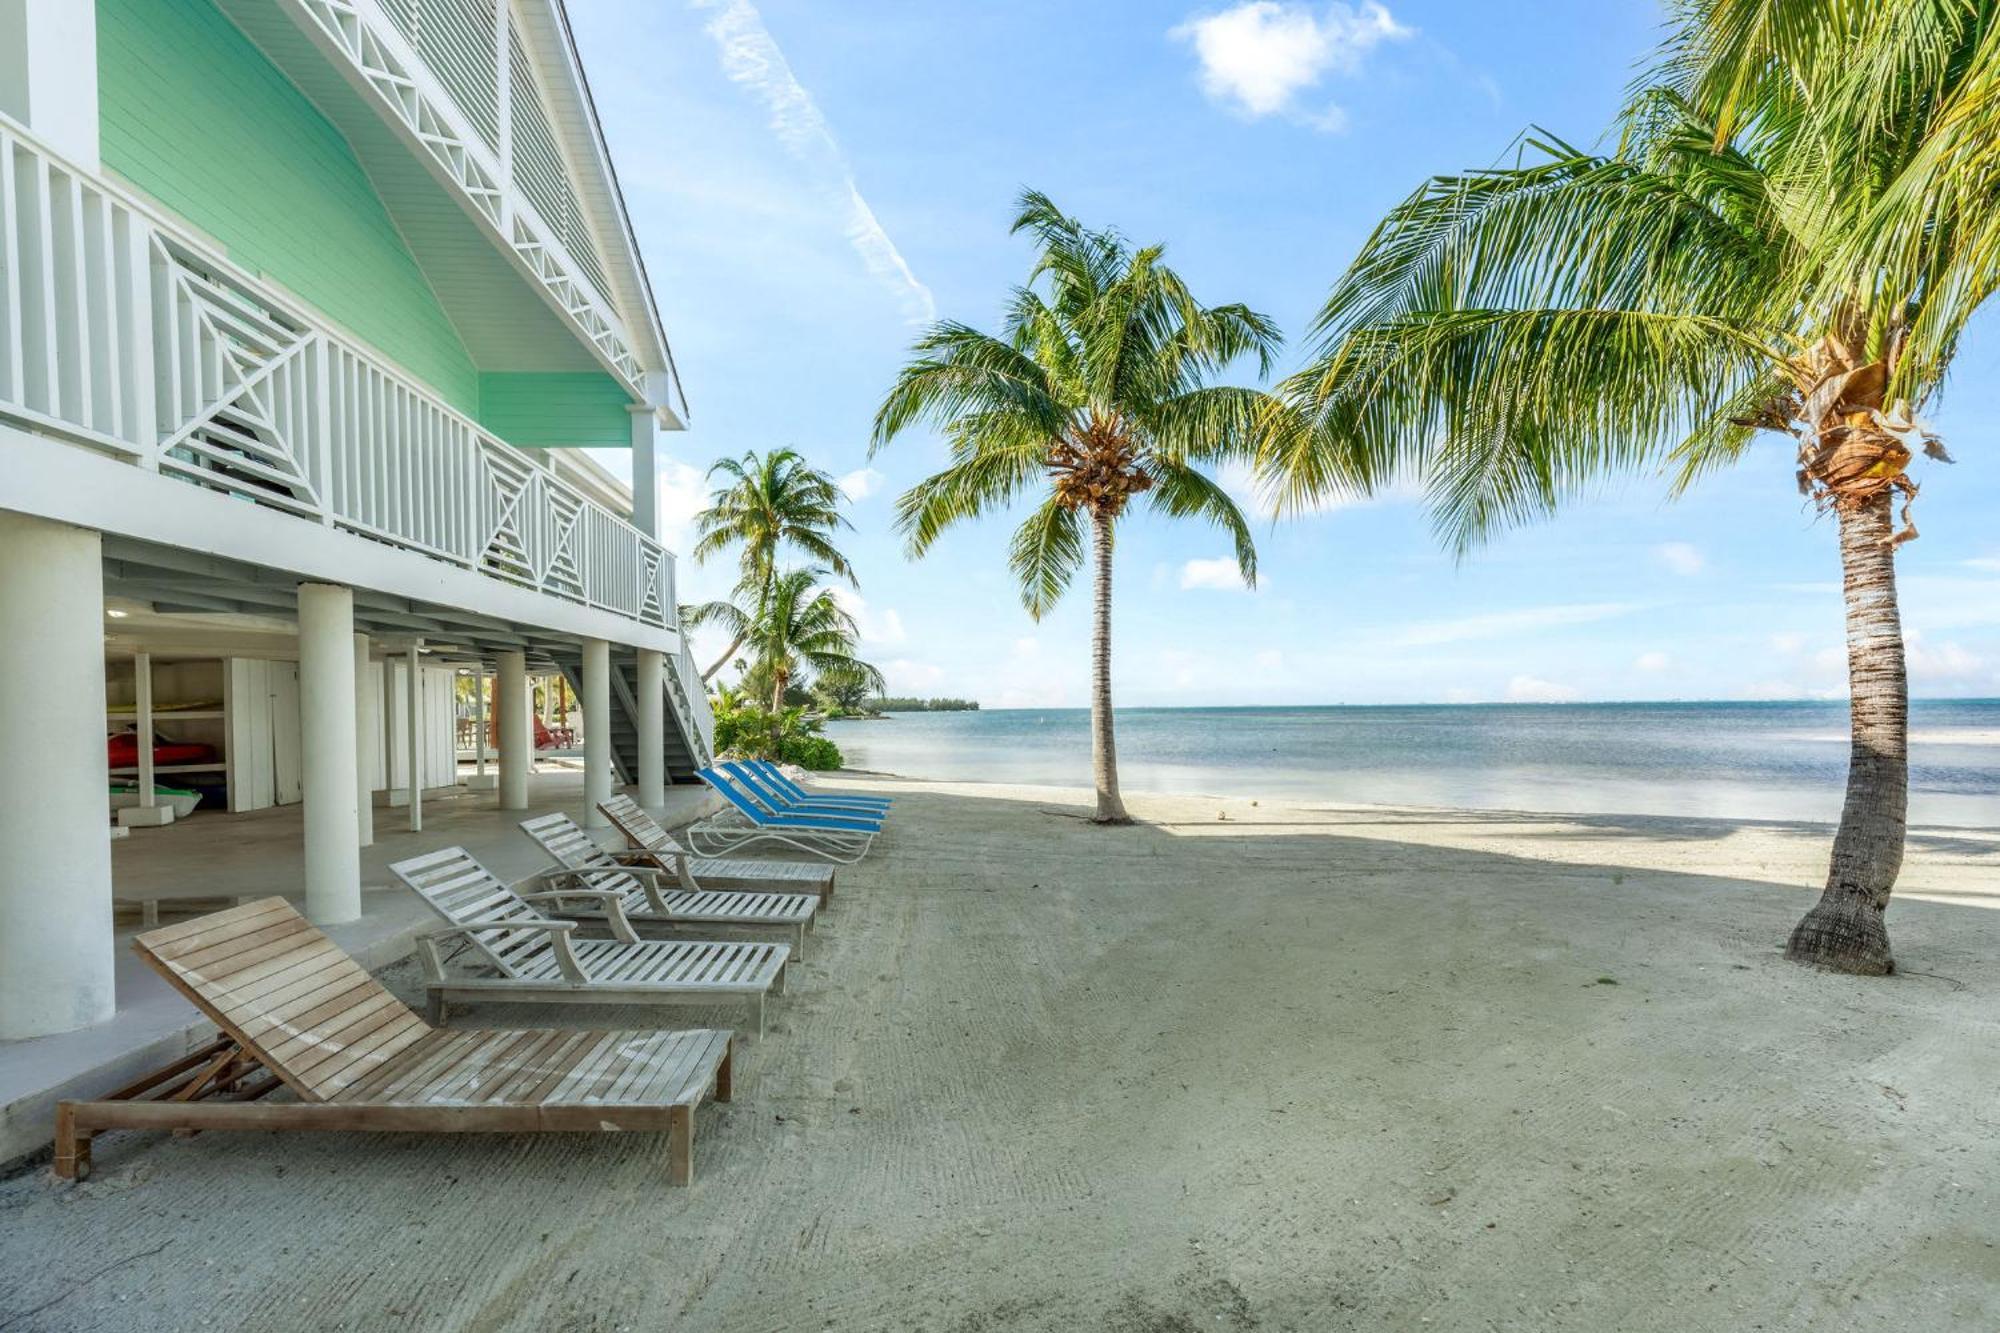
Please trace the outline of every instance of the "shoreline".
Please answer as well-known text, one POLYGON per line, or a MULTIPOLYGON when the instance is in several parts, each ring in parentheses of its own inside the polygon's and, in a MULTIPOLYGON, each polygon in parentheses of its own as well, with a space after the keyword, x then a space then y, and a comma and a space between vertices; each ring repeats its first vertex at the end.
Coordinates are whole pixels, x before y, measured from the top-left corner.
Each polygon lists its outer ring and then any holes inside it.
MULTIPOLYGON (((1120 781, 1121 794, 1129 798, 1229 802, 1293 806, 1315 810, 1390 814, 1409 813, 1506 817, 1540 821, 1575 819, 1620 819, 1709 825, 1723 824, 1814 832, 1830 836, 1836 827, 1837 816, 1822 819, 1716 814, 1663 813, 1609 809, 1555 810, 1513 806, 1386 801, 1374 802, 1309 797, 1297 792, 1234 793, 1175 790, 1130 786, 1120 781)), ((1081 804, 1091 803, 1094 789, 1087 785, 930 776, 883 769, 845 766, 839 770, 814 776, 911 783, 940 787, 1005 790, 1014 789, 1064 793, 1081 804)), ((1993 823, 1911 822, 1909 832, 1992 834, 2000 843, 2000 810, 1993 823)))

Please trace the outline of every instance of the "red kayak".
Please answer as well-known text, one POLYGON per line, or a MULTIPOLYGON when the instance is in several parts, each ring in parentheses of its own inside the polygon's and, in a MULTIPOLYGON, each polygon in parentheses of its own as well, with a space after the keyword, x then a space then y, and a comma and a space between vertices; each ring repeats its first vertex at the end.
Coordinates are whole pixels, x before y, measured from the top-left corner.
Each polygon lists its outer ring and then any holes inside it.
MULTIPOLYGON (((216 762, 217 756, 215 747, 204 744, 172 741, 156 735, 153 753, 153 764, 161 766, 216 762)), ((139 762, 138 736, 134 731, 109 736, 107 750, 108 766, 112 768, 135 768, 139 762)))

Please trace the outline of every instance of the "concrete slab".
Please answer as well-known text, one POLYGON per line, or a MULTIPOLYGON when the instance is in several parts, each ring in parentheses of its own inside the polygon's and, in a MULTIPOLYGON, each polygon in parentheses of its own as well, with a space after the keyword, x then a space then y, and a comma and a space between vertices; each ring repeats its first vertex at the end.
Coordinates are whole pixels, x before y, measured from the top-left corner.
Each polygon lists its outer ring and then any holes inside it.
MULTIPOLYGON (((116 945, 117 1011, 110 1021, 71 1033, 0 1044, 0 1165, 39 1150, 51 1141, 54 1104, 60 1099, 100 1096, 208 1041, 214 1028, 130 949, 130 939, 146 928, 138 904, 150 904, 152 915, 228 906, 239 900, 278 894, 303 902, 302 808, 291 806, 243 814, 204 812, 113 846, 114 898, 132 907, 121 912, 116 945)), ((541 869, 547 859, 516 826, 521 819, 558 810, 582 817, 583 775, 574 769, 558 768, 530 776, 530 811, 497 812, 492 794, 445 788, 425 796, 425 829, 414 834, 378 817, 376 844, 362 851, 363 917, 328 929, 329 935, 370 969, 382 968, 410 953, 415 934, 440 924, 412 894, 394 883, 387 866, 398 860, 451 845, 463 845, 497 874, 513 880, 541 869)), ((670 826, 690 822, 720 804, 705 787, 673 787, 655 815, 670 826)), ((600 833, 608 847, 616 835, 600 833)))

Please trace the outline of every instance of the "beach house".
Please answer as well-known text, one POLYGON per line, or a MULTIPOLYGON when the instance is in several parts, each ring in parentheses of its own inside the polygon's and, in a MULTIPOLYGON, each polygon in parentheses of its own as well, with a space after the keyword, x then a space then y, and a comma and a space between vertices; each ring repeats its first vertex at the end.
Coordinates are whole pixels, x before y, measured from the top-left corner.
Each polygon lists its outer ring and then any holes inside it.
POLYGON ((180 837, 164 786, 202 791, 203 847, 224 858, 235 829, 293 803, 300 882, 280 884, 321 924, 362 916, 362 852, 381 820, 420 825, 426 790, 460 782, 453 696, 468 675, 497 737, 497 780, 484 808, 525 809, 534 744, 529 679, 558 672, 583 705, 578 817, 626 781, 646 804, 709 758, 709 709, 676 623, 674 556, 660 545, 655 483, 662 433, 686 427, 686 403, 560 0, 0 0, 0 742, 0 1046, 108 1024, 117 1009, 114 862, 144 861, 147 840, 180 837), (630 488, 581 449, 629 450, 630 488))

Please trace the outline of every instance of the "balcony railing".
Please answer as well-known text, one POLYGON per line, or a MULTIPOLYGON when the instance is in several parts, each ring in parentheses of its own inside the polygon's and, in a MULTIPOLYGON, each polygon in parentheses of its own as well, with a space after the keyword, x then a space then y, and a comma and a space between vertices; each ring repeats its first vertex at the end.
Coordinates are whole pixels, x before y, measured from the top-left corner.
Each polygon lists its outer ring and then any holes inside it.
POLYGON ((661 546, 358 345, 260 284, 127 191, 67 164, 15 123, 0 116, 0 417, 95 448, 166 476, 662 628, 676 625, 672 558, 661 546))

